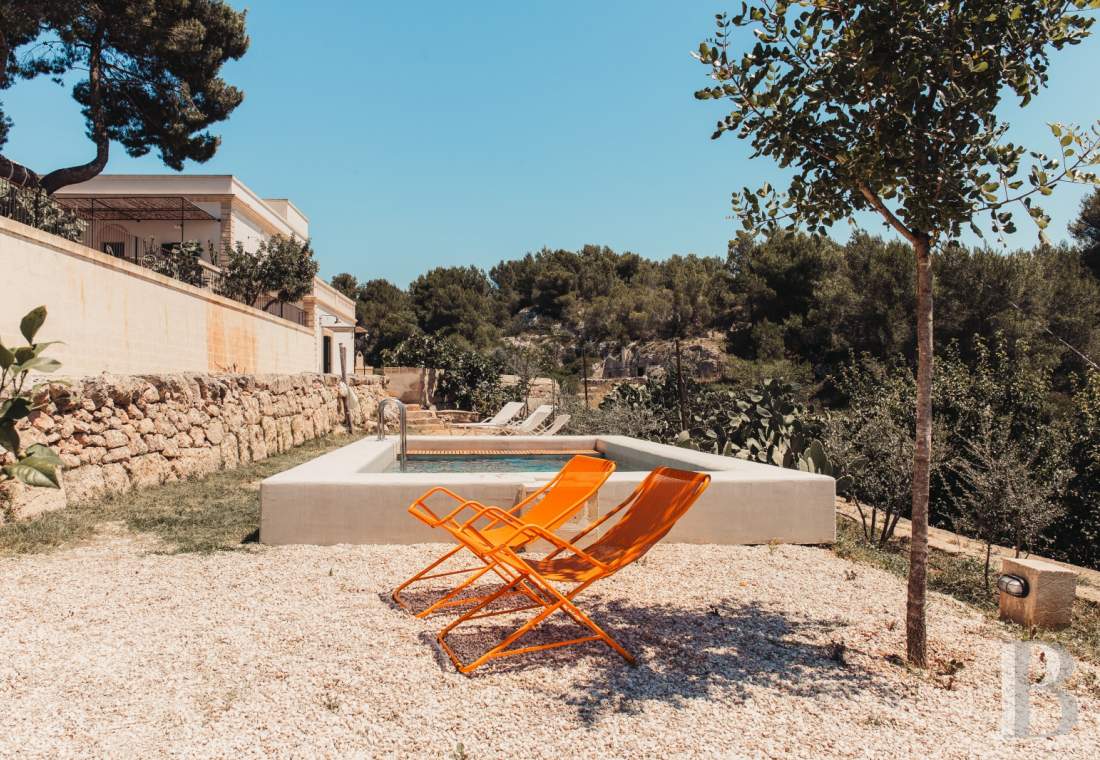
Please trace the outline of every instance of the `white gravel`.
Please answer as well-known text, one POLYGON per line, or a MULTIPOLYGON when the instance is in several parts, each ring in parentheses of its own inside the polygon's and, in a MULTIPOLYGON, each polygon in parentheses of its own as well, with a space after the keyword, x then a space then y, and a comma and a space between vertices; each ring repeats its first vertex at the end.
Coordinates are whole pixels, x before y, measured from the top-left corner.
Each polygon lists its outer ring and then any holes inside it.
MULTIPOLYGON (((138 756, 523 757, 1019 757, 1023 755, 1094 758, 1100 754, 1096 669, 1084 666, 1074 680, 1080 718, 1071 735, 1048 739, 1004 739, 999 736, 1002 628, 950 600, 936 597, 929 616, 936 669, 914 673, 888 659, 903 650, 904 587, 896 578, 814 548, 659 546, 641 564, 594 588, 582 604, 641 659, 634 669, 604 646, 593 644, 503 660, 468 677, 457 674, 433 643, 440 620, 420 621, 388 604, 386 592, 439 547, 282 547, 203 556, 150 554, 148 542, 115 539, 47 555, 0 560, 0 757, 138 756), (952 659, 963 663, 955 677, 936 674, 952 659), (831 658, 835 641, 845 644, 844 665, 831 658)), ((1033 702, 1034 727, 1048 730, 1058 718, 1053 700, 1033 702)))

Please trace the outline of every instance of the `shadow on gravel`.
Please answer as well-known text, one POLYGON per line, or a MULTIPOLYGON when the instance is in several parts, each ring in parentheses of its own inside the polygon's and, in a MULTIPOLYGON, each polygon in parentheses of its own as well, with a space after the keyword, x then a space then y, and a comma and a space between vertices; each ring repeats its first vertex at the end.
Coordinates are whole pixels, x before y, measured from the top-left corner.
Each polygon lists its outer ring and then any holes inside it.
MULTIPOLYGON (((473 673, 475 679, 528 671, 533 675, 547 674, 549 683, 560 683, 581 721, 591 725, 607 712, 635 713, 647 702, 662 701, 677 704, 696 699, 716 699, 734 703, 748 701, 755 690, 766 689, 782 695, 811 698, 873 692, 881 699, 892 702, 898 695, 877 675, 844 661, 844 650, 832 641, 842 639, 840 622, 788 616, 755 605, 726 599, 703 610, 658 605, 636 606, 620 599, 605 599, 594 595, 580 600, 582 609, 639 659, 634 668, 601 642, 503 658, 490 663, 473 673)), ((456 630, 448 640, 466 662, 475 658, 525 620, 519 613, 475 622, 456 630)), ((587 632, 559 613, 516 643, 516 647, 575 637, 587 632)), ((444 625, 446 619, 433 617, 433 629, 444 625)), ((434 645, 434 633, 421 639, 434 645)), ((452 668, 446 657, 441 658, 444 668, 452 668)))

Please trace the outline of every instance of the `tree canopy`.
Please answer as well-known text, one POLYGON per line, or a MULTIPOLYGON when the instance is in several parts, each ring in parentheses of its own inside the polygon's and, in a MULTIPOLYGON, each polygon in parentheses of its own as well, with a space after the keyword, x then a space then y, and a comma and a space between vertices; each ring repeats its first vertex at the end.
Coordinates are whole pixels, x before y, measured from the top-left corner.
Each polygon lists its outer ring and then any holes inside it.
POLYGON ((440 267, 430 270, 412 282, 409 291, 419 323, 424 332, 454 338, 461 347, 484 348, 490 346, 499 334, 490 281, 482 270, 472 266, 462 267, 440 267))
POLYGON ((223 266, 223 274, 220 289, 223 294, 251 305, 257 305, 263 296, 269 300, 259 308, 266 308, 275 303, 289 303, 299 300, 311 292, 313 279, 319 269, 309 242, 277 234, 265 239, 254 252, 247 251, 240 242, 229 252, 228 259, 223 266))
MULTIPOLYGON (((222 64, 242 57, 250 44, 245 31, 245 15, 222 0, 42 0, 7 3, 0 10, 0 91, 20 80, 48 74, 58 80, 74 71, 81 74, 71 93, 82 109, 89 136, 96 148, 95 158, 85 164, 55 169, 40 177, 40 185, 48 192, 94 177, 106 167, 111 141, 118 142, 131 156, 142 156, 155 149, 167 166, 180 171, 186 160, 205 161, 213 156, 220 142, 207 128, 226 119, 243 100, 243 93, 220 77, 222 64)), ((9 117, 0 112, 0 148, 10 125, 9 117)))
POLYGON ((359 286, 358 281, 356 277, 348 273, 340 273, 331 278, 330 283, 333 287, 347 297, 354 299, 358 298, 359 286))
POLYGON ((357 320, 367 331, 361 349, 370 365, 380 365, 383 360, 383 353, 394 349, 407 339, 420 333, 416 312, 409 294, 384 279, 373 279, 360 286, 357 295, 357 320))
POLYGON ((1082 245, 1081 257, 1083 261, 1094 276, 1100 279, 1100 190, 1095 190, 1082 200, 1079 215, 1070 228, 1071 235, 1082 245))
MULTIPOLYGON (((876 212, 904 238, 954 239, 979 213, 990 212, 993 230, 1013 231, 1010 204, 1047 194, 1058 181, 1096 182, 1088 167, 1094 158, 1100 131, 1083 132, 1065 125, 1051 125, 1061 153, 1053 158, 1035 152, 1025 188, 1019 176, 1027 149, 1004 140, 1006 126, 995 112, 1006 89, 1025 106, 1046 82, 1050 51, 1081 42, 1094 20, 1074 11, 1100 7, 1098 0, 1042 0, 1011 5, 995 0, 966 3, 914 1, 834 4, 778 1, 747 5, 740 15, 718 15, 716 36, 700 45, 697 58, 707 65, 716 84, 696 92, 698 99, 729 99, 735 106, 717 125, 713 138, 730 131, 750 141, 757 155, 772 157, 782 166, 800 167, 784 193, 767 185, 734 193, 734 209, 749 230, 778 224, 805 225, 819 232, 861 210, 876 212), (755 45, 740 55, 730 45, 737 28, 755 26, 755 45)), ((1042 228, 1048 220, 1044 212, 1029 202, 1028 210, 1042 228)))

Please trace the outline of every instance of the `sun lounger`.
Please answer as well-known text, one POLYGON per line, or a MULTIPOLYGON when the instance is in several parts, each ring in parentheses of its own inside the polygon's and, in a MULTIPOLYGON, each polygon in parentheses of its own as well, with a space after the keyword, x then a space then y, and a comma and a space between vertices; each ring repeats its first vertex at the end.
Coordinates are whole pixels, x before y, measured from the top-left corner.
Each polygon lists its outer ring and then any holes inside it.
MULTIPOLYGON (((573 457, 552 480, 508 510, 483 505, 466 499, 443 487, 432 488, 414 502, 408 510, 412 516, 433 528, 441 528, 450 533, 458 545, 397 587, 392 594, 394 601, 409 610, 400 593, 413 583, 438 577, 466 573, 469 577, 443 597, 416 614, 421 618, 444 606, 450 606, 457 594, 494 567, 485 557, 485 553, 516 532, 511 524, 521 516, 525 524, 537 525, 546 530, 555 530, 576 514, 599 489, 615 469, 614 461, 579 454, 573 457), (481 561, 480 566, 428 575, 437 567, 466 549, 481 561), (444 516, 437 516, 428 505, 428 499, 437 496, 447 497, 458 505, 444 516), (487 510, 494 510, 494 516, 482 517, 487 510)), ((517 549, 535 539, 515 535, 511 541, 517 549)))
POLYGON ((556 416, 549 426, 539 432, 538 435, 543 436, 548 436, 557 434, 569 421, 571 419, 570 415, 565 414, 556 416))
POLYGON ((491 659, 601 640, 630 663, 635 664, 634 656, 594 622, 575 602, 577 595, 597 581, 610 576, 639 559, 662 539, 709 485, 710 475, 662 467, 653 471, 628 499, 567 542, 551 530, 491 508, 483 516, 495 516, 514 527, 512 532, 483 555, 497 575, 506 579, 503 587, 482 599, 443 629, 437 636, 438 641, 460 672, 468 674, 491 659), (538 613, 471 662, 464 664, 446 640, 450 633, 467 622, 537 608, 538 613), (563 612, 592 633, 584 636, 535 645, 512 647, 520 638, 557 612, 563 612), (529 542, 538 538, 545 539, 556 548, 542 560, 517 552, 517 542, 529 542), (500 598, 518 593, 532 602, 520 607, 486 610, 500 598), (617 515, 619 519, 583 550, 576 542, 617 515))
POLYGON ((497 414, 480 422, 472 423, 461 423, 454 425, 454 427, 467 428, 484 428, 503 427, 513 420, 522 409, 526 405, 522 402, 515 401, 506 403, 498 412, 497 414))
POLYGON ((508 426, 503 429, 505 433, 513 435, 527 435, 536 434, 553 412, 553 406, 546 404, 538 407, 523 421, 513 426, 508 426))

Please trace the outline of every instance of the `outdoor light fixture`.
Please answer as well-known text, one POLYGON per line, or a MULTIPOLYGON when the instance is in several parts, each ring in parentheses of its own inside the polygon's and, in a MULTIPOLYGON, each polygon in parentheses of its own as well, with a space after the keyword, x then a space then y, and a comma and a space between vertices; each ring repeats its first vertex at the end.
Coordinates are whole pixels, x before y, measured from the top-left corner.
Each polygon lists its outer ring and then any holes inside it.
POLYGON ((1009 574, 999 576, 997 586, 1000 591, 1014 597, 1026 597, 1029 592, 1029 586, 1027 580, 1021 576, 1009 574))

